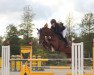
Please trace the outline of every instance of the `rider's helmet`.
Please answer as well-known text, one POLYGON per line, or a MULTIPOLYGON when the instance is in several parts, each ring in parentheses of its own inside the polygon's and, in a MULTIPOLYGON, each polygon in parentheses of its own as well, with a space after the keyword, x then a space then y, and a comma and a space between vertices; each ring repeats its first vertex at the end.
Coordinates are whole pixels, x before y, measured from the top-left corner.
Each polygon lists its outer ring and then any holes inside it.
POLYGON ((54 19, 53 18, 50 22, 51 24, 56 23, 56 20, 54 19))

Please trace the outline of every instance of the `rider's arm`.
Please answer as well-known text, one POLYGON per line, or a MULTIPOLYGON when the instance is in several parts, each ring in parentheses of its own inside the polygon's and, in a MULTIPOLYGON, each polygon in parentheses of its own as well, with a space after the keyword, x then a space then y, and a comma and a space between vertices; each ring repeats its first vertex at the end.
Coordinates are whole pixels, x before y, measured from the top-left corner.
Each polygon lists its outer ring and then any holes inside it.
POLYGON ((61 29, 64 30, 67 28, 64 26, 62 26, 61 29))

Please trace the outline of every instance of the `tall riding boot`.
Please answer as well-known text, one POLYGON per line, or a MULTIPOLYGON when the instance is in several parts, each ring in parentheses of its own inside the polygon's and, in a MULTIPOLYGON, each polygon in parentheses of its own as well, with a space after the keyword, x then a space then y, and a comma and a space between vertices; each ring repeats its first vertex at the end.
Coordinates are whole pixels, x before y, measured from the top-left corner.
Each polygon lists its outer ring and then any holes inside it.
POLYGON ((68 42, 67 42, 66 38, 63 38, 63 39, 65 43, 66 48, 68 46, 68 42))

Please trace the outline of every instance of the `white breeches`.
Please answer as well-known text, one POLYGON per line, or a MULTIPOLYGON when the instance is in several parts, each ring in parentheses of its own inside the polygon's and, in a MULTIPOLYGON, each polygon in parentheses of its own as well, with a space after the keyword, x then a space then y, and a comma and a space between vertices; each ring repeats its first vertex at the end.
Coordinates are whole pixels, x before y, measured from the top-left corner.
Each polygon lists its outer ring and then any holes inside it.
POLYGON ((64 39, 66 36, 67 32, 67 28, 61 32, 64 39))

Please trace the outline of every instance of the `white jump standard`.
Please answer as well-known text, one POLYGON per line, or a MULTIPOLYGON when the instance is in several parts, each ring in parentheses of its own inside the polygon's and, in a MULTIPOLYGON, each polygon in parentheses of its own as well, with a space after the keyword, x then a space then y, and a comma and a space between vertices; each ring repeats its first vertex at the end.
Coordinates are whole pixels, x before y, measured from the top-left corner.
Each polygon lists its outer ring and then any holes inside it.
POLYGON ((10 46, 2 46, 2 64, 3 62, 2 67, 2 75, 10 75, 10 61, 9 63, 10 57, 10 46))

